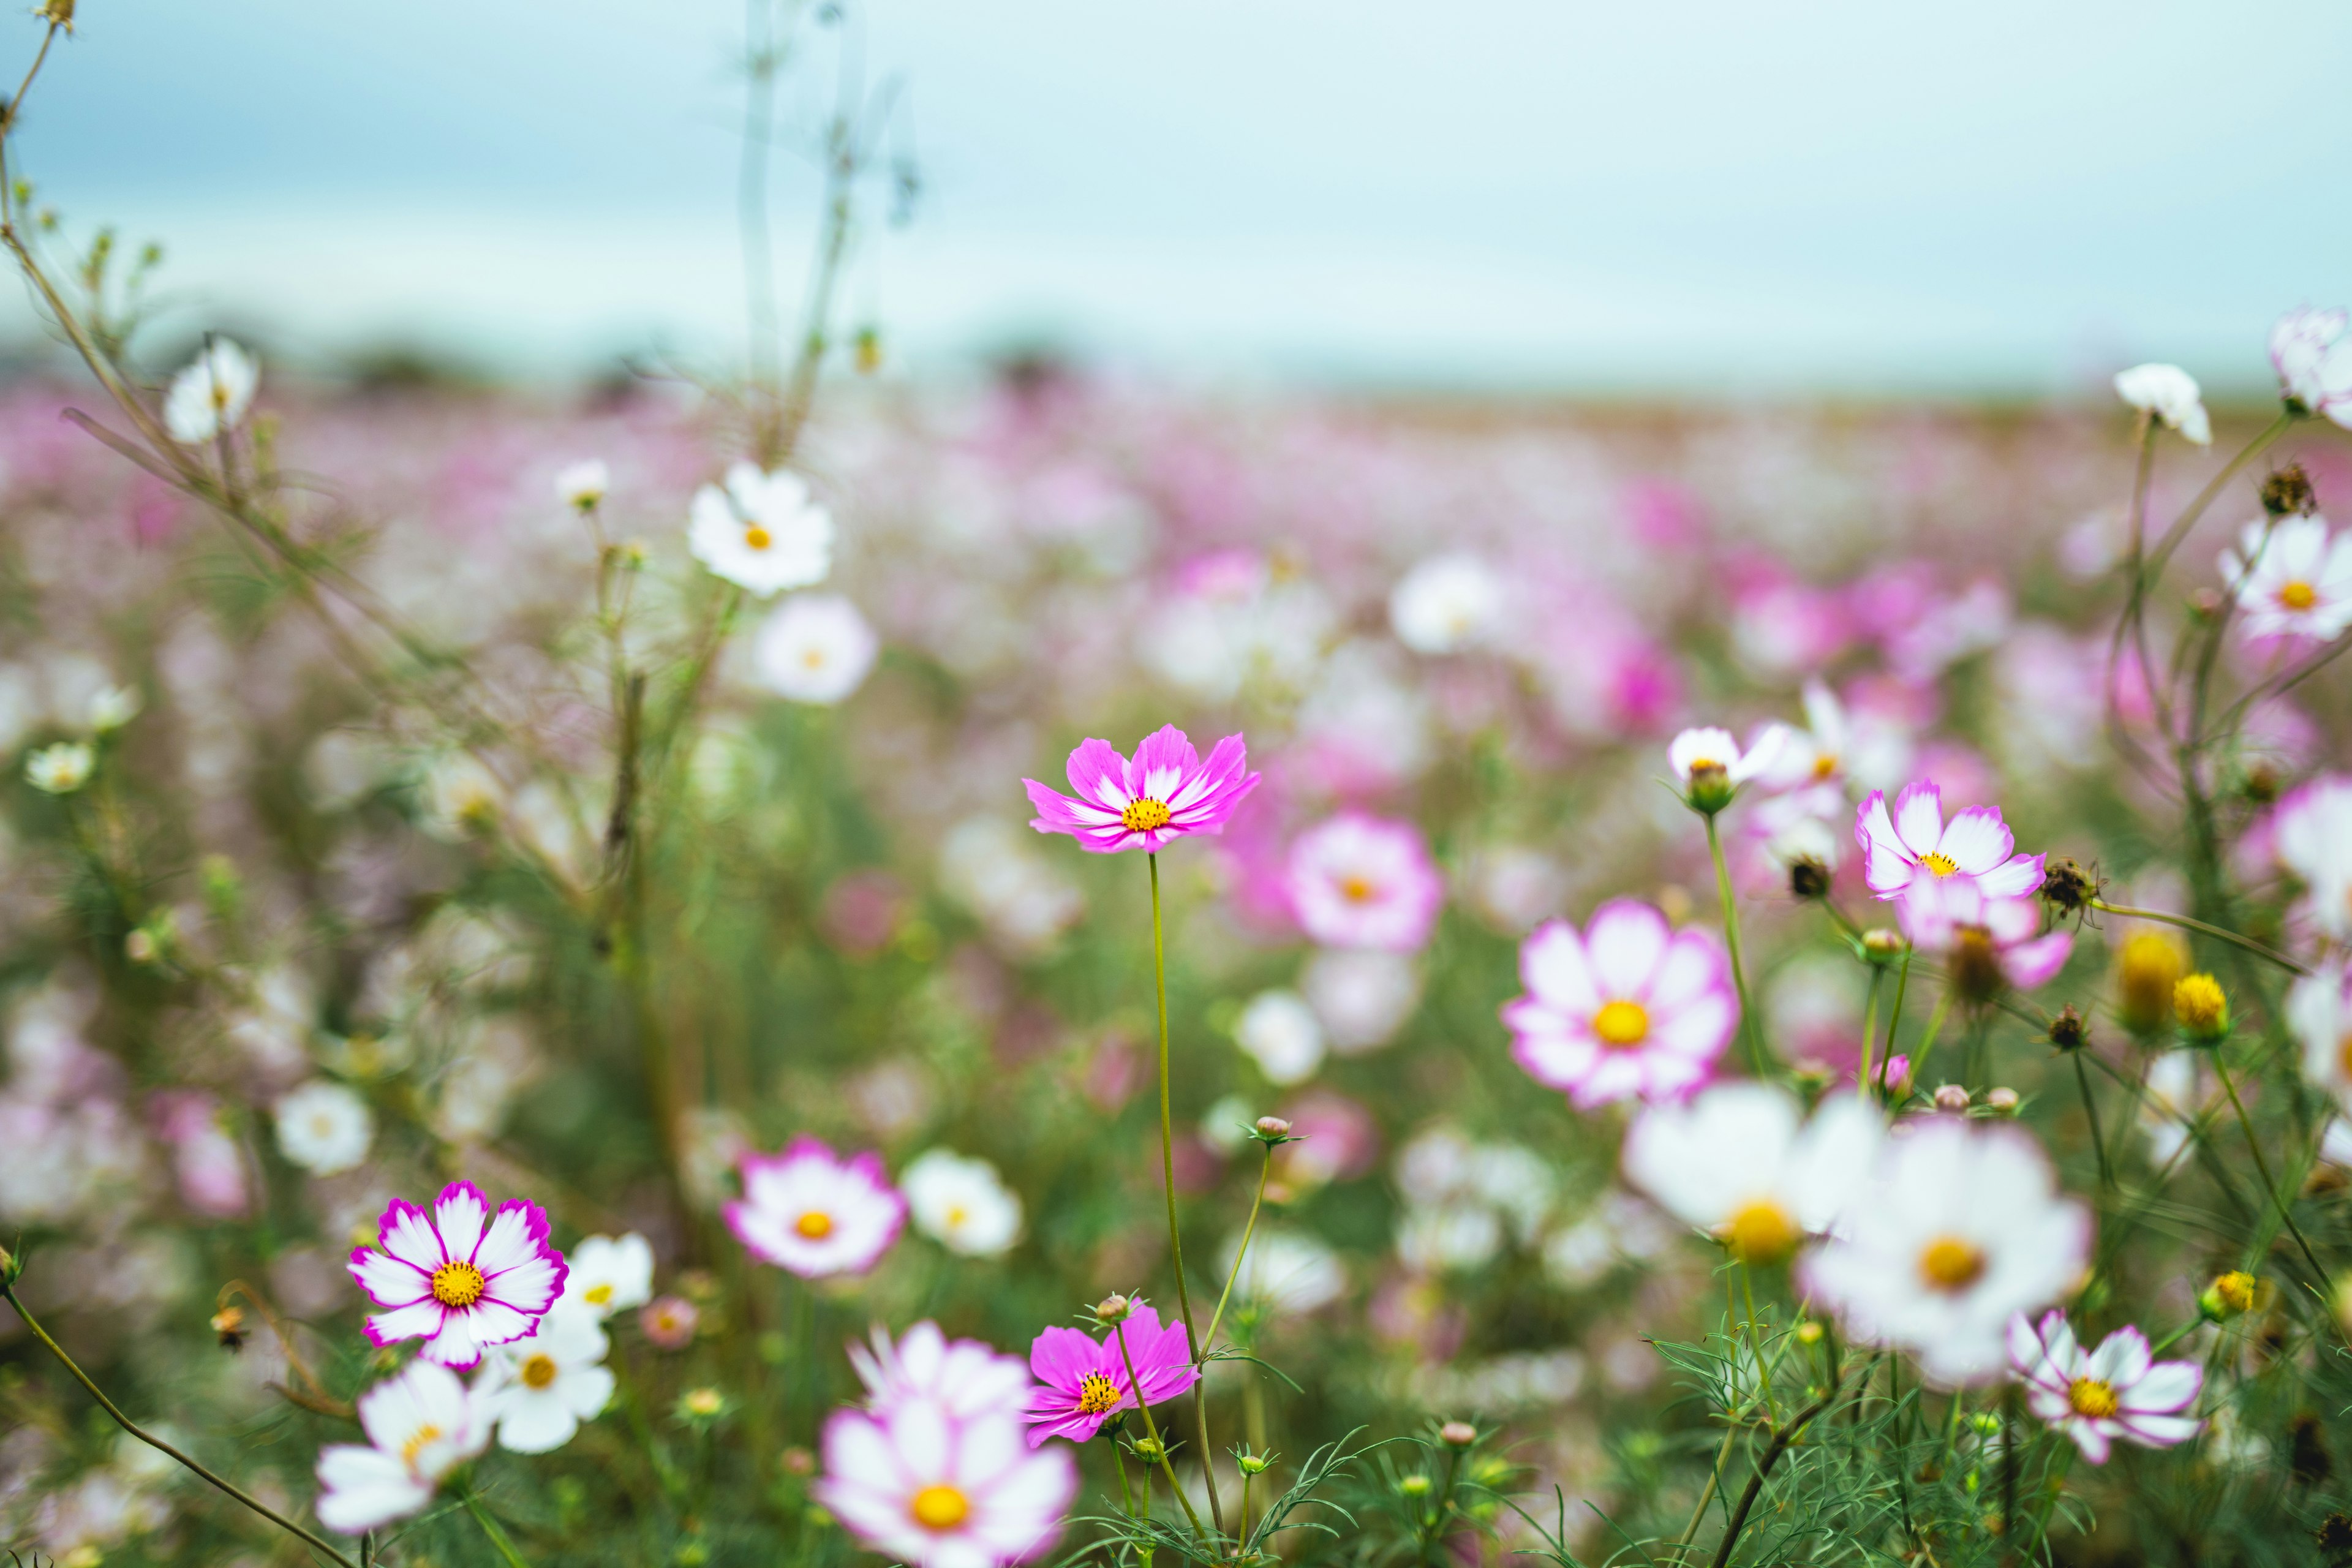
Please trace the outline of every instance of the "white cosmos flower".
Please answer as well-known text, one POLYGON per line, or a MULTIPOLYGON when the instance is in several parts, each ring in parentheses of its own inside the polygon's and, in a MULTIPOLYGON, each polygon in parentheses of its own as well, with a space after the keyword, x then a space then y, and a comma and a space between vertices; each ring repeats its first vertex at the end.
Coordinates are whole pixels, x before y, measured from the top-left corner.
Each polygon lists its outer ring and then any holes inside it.
POLYGON ((2313 973, 2298 980, 2288 993, 2284 1009, 2291 1027, 2304 1047, 2304 1069, 2306 1080, 2330 1095, 2341 1106, 2352 1111, 2352 966, 2338 957, 2321 963, 2313 973))
POLYGON ((974 1257, 993 1257, 1007 1251, 1019 1237, 1024 1208, 1019 1196, 1004 1185, 995 1167, 985 1160, 961 1156, 946 1149, 933 1149, 916 1158, 902 1173, 898 1181, 915 1226, 957 1254, 974 1257))
POLYGON ((534 1335, 488 1351, 478 1392, 496 1423, 499 1446, 515 1453, 547 1453, 571 1441, 581 1423, 602 1414, 615 1390, 614 1374, 603 1364, 610 1343, 593 1311, 575 1301, 559 1300, 541 1321, 534 1335))
POLYGON ((2150 1061, 2144 1078, 2137 1120, 2149 1142, 2150 1157, 2159 1168, 2170 1166, 2189 1141, 2194 1121, 2213 1096, 2211 1087, 2205 1083, 2200 1069, 2204 1053, 2193 1047, 2159 1053, 2150 1061))
POLYGON ((175 440, 194 446, 213 440, 223 430, 235 428, 247 415, 257 387, 258 365, 239 345, 226 338, 215 338, 173 380, 164 402, 165 425, 175 440))
POLYGON ((2346 310, 2301 308, 2283 315, 2273 328, 2268 347, 2285 400, 2314 415, 2322 415, 2340 425, 2352 425, 2352 340, 2346 337, 2347 316, 2346 310))
POLYGON ((1417 1007, 1422 994, 1422 975, 1412 955, 1372 950, 1325 949, 1312 956, 1299 973, 1298 987, 1322 1024, 1331 1050, 1345 1057, 1372 1050, 1391 1040, 1417 1007))
POLYGON ((761 597, 823 581, 829 572, 835 528, 828 510, 812 501, 805 483, 798 476, 782 469, 763 473, 751 463, 739 462, 729 468, 724 485, 704 485, 690 504, 688 543, 691 553, 717 575, 761 597))
POLYGON ((631 1232, 617 1238, 599 1235, 585 1237, 565 1254, 568 1268, 562 1300, 581 1303, 600 1321, 620 1310, 646 1304, 651 1298, 655 1259, 649 1244, 644 1236, 631 1232))
MULTIPOLYGON (((1299 1231, 1261 1225, 1253 1236, 1234 1286, 1237 1298, 1290 1314, 1307 1315, 1339 1299, 1346 1290, 1347 1275, 1336 1253, 1318 1238, 1299 1231)), ((1220 1270, 1231 1274, 1242 1236, 1237 1232, 1228 1241, 1221 1256, 1220 1270)))
POLYGON ((852 602, 844 597, 828 594, 800 594, 784 600, 764 621, 755 637, 753 655, 759 679, 768 689, 792 700, 822 705, 838 704, 851 695, 869 674, 879 649, 878 638, 852 602))
POLYGON ((1245 1007, 1234 1026, 1234 1040, 1270 1083, 1286 1086, 1302 1082, 1315 1075, 1328 1049, 1322 1024, 1306 999, 1291 989, 1273 989, 1259 994, 1245 1007))
POLYGON ((441 1479, 458 1465, 479 1454, 488 1445, 492 1416, 487 1402, 472 1394, 455 1373, 434 1363, 419 1360, 359 1397, 356 1413, 369 1444, 331 1446, 320 1452, 315 1472, 322 1489, 314 1509, 321 1523, 339 1533, 354 1536, 421 1510, 432 1499, 441 1479))
POLYGON ((2045 1307, 2074 1286, 2088 1260, 2092 1225, 2087 1210, 2058 1194, 2053 1171, 2039 1144, 2020 1127, 1938 1116, 1908 1126, 1889 1140, 1837 1233, 1800 1261, 1801 1289, 1838 1312, 1854 1339, 1910 1351, 1928 1381, 1945 1388, 1999 1377, 2006 1364, 2006 1329, 2011 1316, 2045 1307))
POLYGON ((26 758, 26 777, 34 787, 55 796, 77 792, 88 782, 95 764, 95 752, 85 742, 58 742, 33 752, 26 758))
POLYGON ((2117 395, 2128 405, 2150 414, 2196 445, 2210 445, 2211 437, 2210 423, 2196 380, 2177 365, 2151 363, 2119 372, 2113 380, 2117 395))
POLYGON ((1786 725, 1773 722, 1759 731, 1751 746, 1743 752, 1732 733, 1718 727, 1688 728, 1676 735, 1669 746, 1668 762, 1677 782, 1688 787, 1695 773, 1706 768, 1720 769, 1734 787, 1771 769, 1790 740, 1790 731, 1786 725))
POLYGON ((603 460, 591 458, 571 464, 559 470, 554 482, 556 494, 564 503, 583 511, 596 507, 609 491, 610 479, 608 467, 603 460))
POLYGON ((909 1400, 929 1401, 956 1421, 1022 1413, 1033 1384, 1028 1367, 1022 1361, 998 1352, 982 1341, 949 1341, 935 1321, 926 1320, 912 1326, 894 1344, 885 1328, 875 1324, 870 1332, 871 1348, 851 1342, 846 1356, 867 1391, 867 1407, 879 1413, 909 1400))
POLYGON ((1391 622, 1399 640, 1415 652, 1432 655, 1452 653, 1486 641, 1504 610, 1505 592, 1501 580, 1483 560, 1468 553, 1447 553, 1425 559, 1412 567, 1393 590, 1390 602, 1391 622))
POLYGON ((2280 863, 2296 875, 2308 889, 2312 920, 2322 933, 2338 942, 2352 942, 2352 779, 2326 774, 2296 787, 2281 800, 2273 816, 2275 853, 2280 863))
POLYGON ((90 696, 86 710, 87 722, 93 731, 102 734, 120 730, 140 712, 143 705, 143 699, 137 686, 106 686, 90 696))
POLYGON ((1415 1272, 1429 1274, 1453 1270, 1474 1270, 1493 1260, 1506 1238, 1501 1217, 1493 1208, 1475 1201, 1454 1200, 1433 1205, 1416 1205, 1406 1207, 1397 1228, 1396 1246, 1400 1258, 1415 1272))
POLYGON ((2352 535, 2333 535, 2323 517, 2300 514, 2268 523, 2257 519, 2242 528, 2238 549, 2223 552, 2218 563, 2221 574, 2234 589, 2245 634, 2250 637, 2299 636, 2330 642, 2352 626, 2352 535))
POLYGON ((275 1107, 277 1138, 281 1152, 289 1162, 320 1175, 330 1175, 354 1169, 365 1159, 372 1142, 373 1129, 371 1110, 360 1096, 341 1084, 316 1079, 299 1087, 279 1099, 275 1107))
POLYGON ((1857 1195, 1874 1163, 1883 1135, 1883 1118, 1855 1095, 1841 1094, 1826 1100, 1808 1124, 1796 1097, 1774 1086, 1743 1080, 1710 1088, 1686 1105, 1661 1104, 1643 1110, 1628 1134, 1622 1158, 1626 1176, 1678 1217, 1715 1235, 1745 1261, 1768 1265, 1787 1259, 1807 1237, 1831 1233, 1857 1195))

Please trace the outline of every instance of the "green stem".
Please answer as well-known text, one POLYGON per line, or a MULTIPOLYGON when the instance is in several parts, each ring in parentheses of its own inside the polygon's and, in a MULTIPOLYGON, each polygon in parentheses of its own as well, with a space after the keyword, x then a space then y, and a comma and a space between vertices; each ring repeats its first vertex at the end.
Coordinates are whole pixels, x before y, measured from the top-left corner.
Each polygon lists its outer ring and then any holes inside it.
MULTIPOLYGON (((1894 1048, 1907 994, 1907 981, 1914 951, 1906 944, 1898 971, 1898 978, 1893 1005, 1888 1017, 1884 1060, 1887 1067, 1892 1065, 1894 1048)), ((1888 1085, 1886 1098, 1892 1100, 1894 1086, 1888 1085)), ((1881 1071, 1886 1071, 1886 1067, 1882 1065, 1881 1071)))
POLYGON ((527 1562, 519 1552, 506 1533, 482 1504, 478 1495, 469 1491, 465 1498, 466 1506, 477 1521, 487 1538, 501 1556, 509 1568, 529 1568, 527 1562))
POLYGON ((2191 1319, 2179 1326, 2151 1345, 2149 1352, 2151 1356, 2159 1355, 2196 1329, 2205 1321, 2201 1316, 2191 1319))
MULTIPOLYGON (((1135 1370, 1126 1338, 1123 1321, 1114 1325, 1114 1332, 1129 1381, 1129 1391, 1134 1397, 1147 1432, 1156 1449, 1159 1462, 1173 1495, 1182 1508, 1197 1536, 1204 1541, 1208 1539, 1197 1514, 1173 1472, 1166 1443, 1160 1437, 1135 1370)), ((1204 1480, 1213 1500, 1215 1482, 1203 1462, 1204 1480)))
POLYGON ((1769 1078, 1745 977, 1734 895, 1720 842, 1717 813, 1704 812, 1710 857, 1716 876, 1725 927, 1727 946, 1741 1010, 1741 1029, 1746 1039, 1752 1070, 1759 1081, 1769 1078))
MULTIPOLYGON (((2286 1195, 2278 1190, 2261 1145, 2219 1051, 2215 1050, 2213 1059, 2216 1074, 2223 1087, 2245 1136, 2266 1194, 2277 1206, 2277 1212, 2319 1281, 2329 1279, 2328 1271, 2321 1265, 2293 1218, 2286 1195)), ((2260 1259, 2249 1258, 2250 1265, 2260 1259)))
POLYGON ((1208 1346, 1212 1344, 1254 1235, 1255 1226, 1261 1209, 1270 1171, 1272 1145, 1261 1144, 1263 1155, 1260 1177, 1240 1247, 1202 1345, 1198 1365, 1205 1360, 1208 1346))
POLYGON ((1871 1075, 1875 1051, 1875 1035, 1881 987, 1883 981, 1883 969, 1872 966, 1863 1033, 1862 1056, 1856 1087, 1865 1097, 1870 1093, 1871 1075))
POLYGON ((2111 1190, 2115 1184, 2105 1148, 2103 1134, 2093 1094, 2082 1059, 2082 1050, 2078 1047, 2071 1055, 2080 1094, 2088 1121, 2102 1188, 2111 1190))
POLYGON ((1941 992, 1916 1049, 1916 1057, 1913 1066, 1915 1072, 1924 1068, 1933 1049, 1948 1010, 1952 994, 1948 984, 1941 992))
POLYGON ((2137 907, 2120 906, 2094 898, 2090 907, 2116 916, 2163 922, 2195 931, 2234 945, 2300 976, 2308 976, 2311 971, 2302 963, 2259 942, 2227 929, 2187 916, 2137 907))

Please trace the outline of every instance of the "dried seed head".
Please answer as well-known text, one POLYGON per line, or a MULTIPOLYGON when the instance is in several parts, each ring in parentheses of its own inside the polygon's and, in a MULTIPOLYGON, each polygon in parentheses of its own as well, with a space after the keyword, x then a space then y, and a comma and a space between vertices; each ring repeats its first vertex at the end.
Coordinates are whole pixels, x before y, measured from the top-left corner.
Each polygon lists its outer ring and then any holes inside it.
POLYGON ((1789 864, 1789 885, 1791 895, 1801 900, 1819 900, 1827 897, 1831 889, 1832 874, 1823 862, 1812 856, 1801 856, 1789 864))
POLYGON ((2081 913, 2100 894, 2102 883, 2095 874, 2070 857, 2056 857, 2047 862, 2040 894, 2043 900, 2063 914, 2081 913))
POLYGON ((2089 1022, 2071 1005, 2067 1005, 2050 1021, 2046 1037, 2053 1047, 2062 1051, 2072 1051, 2083 1048, 2090 1039, 2089 1022))
POLYGON ((2308 474, 2299 463, 2291 463, 2267 476, 2261 489, 2261 500, 2265 512, 2273 517, 2313 512, 2316 508, 2315 491, 2308 474))

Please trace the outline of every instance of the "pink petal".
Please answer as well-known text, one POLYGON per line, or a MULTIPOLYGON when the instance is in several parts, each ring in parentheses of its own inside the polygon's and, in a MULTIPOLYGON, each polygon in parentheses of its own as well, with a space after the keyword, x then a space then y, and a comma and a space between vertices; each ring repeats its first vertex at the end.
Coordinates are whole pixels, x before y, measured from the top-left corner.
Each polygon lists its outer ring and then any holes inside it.
POLYGON ((1671 931, 1661 910, 1636 900, 1622 899, 1610 900, 1596 910, 1587 928, 1586 945, 1592 976, 1604 999, 1640 999, 1646 997, 1665 952, 1671 931))
POLYGON ((1201 765, 1197 753, 1184 733, 1171 723, 1143 739, 1128 767, 1126 776, 1130 795, 1150 796, 1166 803, 1201 765))
POLYGON ((2074 933, 2061 930, 2014 947, 2002 955, 2001 967, 2010 985, 2020 990, 2032 990, 2050 982, 2063 970, 2070 955, 2074 933))
POLYGON ((1108 742, 1089 737, 1072 752, 1067 763, 1067 777, 1079 799, 1116 811, 1122 809, 1132 796, 1126 786, 1127 761, 1108 742))

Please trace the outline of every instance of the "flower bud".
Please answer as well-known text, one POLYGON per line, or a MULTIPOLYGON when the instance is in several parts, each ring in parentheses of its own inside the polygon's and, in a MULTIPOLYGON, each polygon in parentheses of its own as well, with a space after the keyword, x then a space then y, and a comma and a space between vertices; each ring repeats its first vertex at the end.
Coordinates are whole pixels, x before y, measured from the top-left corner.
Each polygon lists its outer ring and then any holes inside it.
POLYGON ((2070 857, 2054 857, 2046 863, 2043 881, 2039 890, 2041 898, 2062 914, 2080 913, 2099 895, 2102 885, 2096 875, 2070 857))
POLYGON ((1244 1450, 1236 1455, 1236 1466, 1244 1476, 1255 1476, 1264 1473, 1270 1464, 1269 1458, 1244 1450))
POLYGON ((1269 1115, 1258 1119, 1250 1131, 1250 1137, 1265 1144, 1270 1149, 1292 1140, 1292 1123, 1284 1118, 1269 1115))
POLYGON ((2004 1087, 1996 1087, 1987 1091, 1983 1102, 1988 1109, 2003 1115, 2013 1115, 2020 1105, 2020 1095, 2014 1089, 2004 1087))
POLYGON ((1935 1090, 1932 1098, 1936 1110, 1942 1112, 1954 1113, 1966 1111, 1972 1099, 1969 1089, 1958 1084, 1945 1083, 1935 1090))
POLYGON ((1712 816, 1723 810, 1731 801, 1734 790, 1727 766, 1708 760, 1692 767, 1685 801, 1693 810, 1712 816))
POLYGON ((2089 1023, 2071 1004, 2063 1007, 2049 1024, 2047 1037, 2053 1047, 2062 1051, 2080 1050, 2088 1044, 2090 1037, 2089 1023))
POLYGON ((125 955, 130 962, 142 965, 154 963, 161 953, 153 933, 143 926, 133 929, 125 939, 124 946, 125 955))
POLYGON ((1807 1319, 1798 1323, 1793 1331, 1799 1342, 1809 1346, 1818 1343, 1823 1338, 1824 1331, 1822 1324, 1816 1320, 1807 1319))
POLYGON ((1132 1301, 1124 1295, 1113 1293, 1096 1305, 1093 1310, 1097 1322, 1104 1326, 1110 1326, 1124 1322, 1131 1315, 1132 1301))
POLYGON ((724 1397, 719 1389, 707 1385, 688 1389, 679 1398, 679 1407, 682 1414, 689 1418, 709 1419, 722 1414, 725 1406, 724 1397))
POLYGON ((1401 1479, 1397 1484, 1400 1491, 1408 1496, 1418 1497, 1427 1494, 1431 1488, 1431 1481, 1427 1476, 1420 1474, 1411 1474, 1401 1479))
POLYGON ((1903 952, 1906 943, 1900 933, 1889 928, 1873 928, 1864 931, 1860 939, 1864 954, 1870 963, 1882 967, 1890 963, 1903 952))
POLYGON ((1440 1428, 1439 1436, 1444 1443, 1457 1448, 1468 1447, 1477 1440, 1477 1430, 1470 1423, 1455 1420, 1444 1423, 1440 1428))
POLYGON ((1163 1450, 1161 1443, 1154 1437, 1147 1436, 1135 1440, 1133 1446, 1135 1452, 1146 1461, 1156 1460, 1160 1458, 1163 1450))
POLYGON ((2173 993, 2173 1009, 2184 1034, 2198 1041, 2215 1042, 2229 1033, 2230 1020, 2226 994, 2211 973, 2199 973, 2186 975, 2177 982, 2173 993))
POLYGON ((2255 1276, 2243 1270, 2231 1270, 2217 1276, 2198 1297, 2200 1314, 2211 1322, 2224 1321, 2251 1310, 2255 1302, 2259 1282, 2255 1276))

